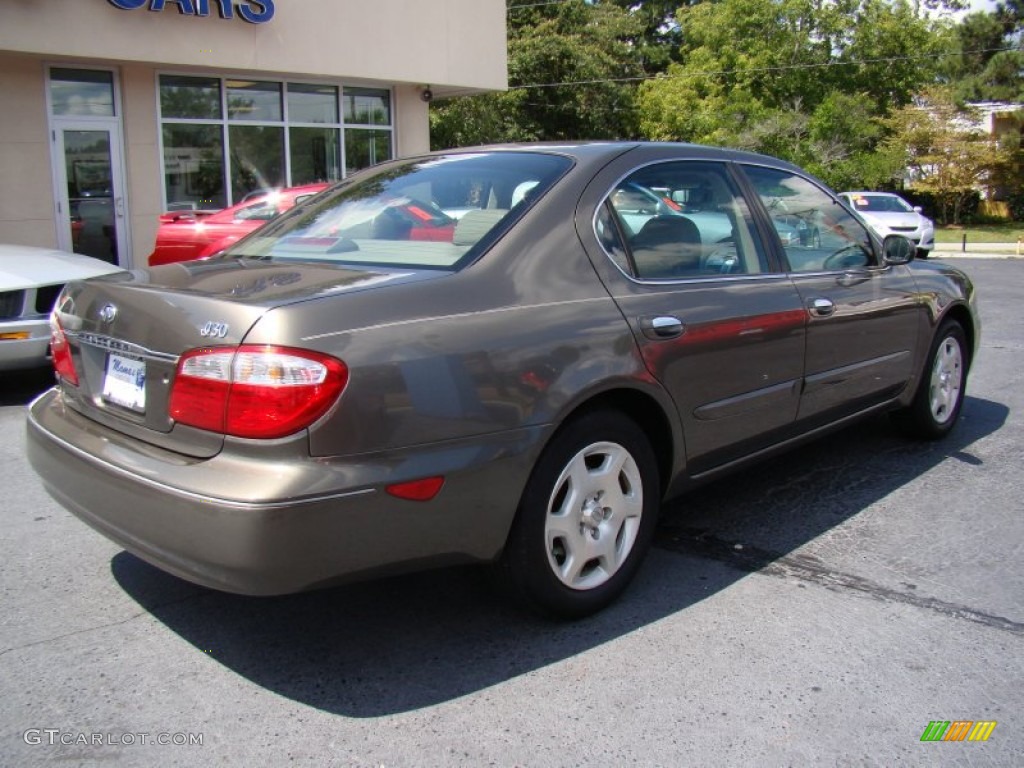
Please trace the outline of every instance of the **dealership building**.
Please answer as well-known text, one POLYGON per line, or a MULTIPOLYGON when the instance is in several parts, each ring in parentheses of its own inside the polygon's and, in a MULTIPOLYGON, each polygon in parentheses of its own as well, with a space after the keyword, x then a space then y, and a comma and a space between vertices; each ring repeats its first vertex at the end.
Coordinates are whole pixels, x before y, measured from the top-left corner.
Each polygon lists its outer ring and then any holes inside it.
POLYGON ((153 246, 159 215, 167 210, 220 209, 259 189, 336 180, 378 161, 425 152, 429 147, 428 102, 433 98, 506 88, 505 3, 498 0, 378 0, 371 3, 323 0, 1 0, 0 19, 0 242, 75 250, 129 267, 143 266, 153 246))

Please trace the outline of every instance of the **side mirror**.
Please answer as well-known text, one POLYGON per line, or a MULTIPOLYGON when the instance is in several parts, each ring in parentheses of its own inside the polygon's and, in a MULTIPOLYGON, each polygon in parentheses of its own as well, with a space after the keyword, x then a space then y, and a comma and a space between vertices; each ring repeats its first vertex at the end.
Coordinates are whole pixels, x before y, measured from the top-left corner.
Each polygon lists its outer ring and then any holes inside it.
POLYGON ((883 241, 883 252, 884 258, 887 264, 896 265, 908 264, 914 257, 916 250, 914 243, 907 238, 901 235, 887 235, 883 241))
POLYGON ((917 205, 919 206, 913 206, 913 211, 920 214, 923 210, 922 206, 917 205))

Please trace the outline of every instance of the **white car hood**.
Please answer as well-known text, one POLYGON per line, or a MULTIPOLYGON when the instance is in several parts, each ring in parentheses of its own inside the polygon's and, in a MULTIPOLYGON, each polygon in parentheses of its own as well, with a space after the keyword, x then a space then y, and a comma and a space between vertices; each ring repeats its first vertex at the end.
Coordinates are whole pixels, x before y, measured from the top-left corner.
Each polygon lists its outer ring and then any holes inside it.
POLYGON ((915 212, 889 212, 859 211, 860 215, 869 222, 874 223, 881 224, 888 227, 910 227, 915 228, 919 226, 921 222, 921 217, 915 212))
POLYGON ((28 246, 0 244, 0 291, 12 291, 31 287, 64 283, 70 280, 83 279, 123 271, 120 267, 94 258, 58 250, 28 246))

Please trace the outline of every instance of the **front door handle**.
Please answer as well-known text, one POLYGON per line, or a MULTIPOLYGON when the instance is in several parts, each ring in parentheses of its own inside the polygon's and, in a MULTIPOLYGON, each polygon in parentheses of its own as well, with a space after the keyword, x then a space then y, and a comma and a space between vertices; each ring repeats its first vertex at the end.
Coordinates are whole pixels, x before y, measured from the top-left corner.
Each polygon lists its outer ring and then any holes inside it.
POLYGON ((865 282, 871 279, 871 273, 866 270, 850 270, 842 274, 837 280, 838 285, 844 287, 851 287, 865 282))
POLYGON ((824 298, 814 298, 809 304, 809 311, 813 316, 822 317, 827 317, 832 315, 835 311, 835 305, 830 299, 824 298))
POLYGON ((683 334, 685 327, 681 320, 673 316, 654 316, 640 318, 639 322, 641 330, 646 337, 653 340, 665 340, 679 337, 683 334))

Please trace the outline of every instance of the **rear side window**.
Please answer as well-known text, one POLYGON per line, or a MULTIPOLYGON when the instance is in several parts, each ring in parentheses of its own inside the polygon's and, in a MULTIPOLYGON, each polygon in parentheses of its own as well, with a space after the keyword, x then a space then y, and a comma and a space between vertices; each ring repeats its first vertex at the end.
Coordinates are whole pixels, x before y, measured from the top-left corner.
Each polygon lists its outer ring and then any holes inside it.
POLYGON ((332 263, 417 268, 455 269, 481 254, 529 205, 555 183, 571 165, 569 158, 545 153, 521 152, 476 152, 384 164, 372 169, 273 222, 227 250, 226 256, 281 260, 327 261, 332 263))
POLYGON ((744 171, 764 204, 785 251, 791 270, 795 272, 831 271, 872 265, 876 262, 868 231, 827 192, 806 178, 784 170, 757 166, 744 166, 744 171))
POLYGON ((768 271, 767 258, 745 203, 723 164, 697 161, 663 163, 642 168, 620 182, 607 198, 604 208, 595 221, 597 235, 609 256, 624 272, 640 279, 666 280, 762 273, 768 271))

